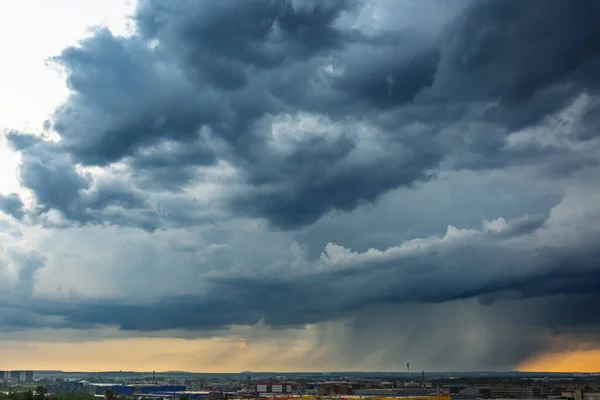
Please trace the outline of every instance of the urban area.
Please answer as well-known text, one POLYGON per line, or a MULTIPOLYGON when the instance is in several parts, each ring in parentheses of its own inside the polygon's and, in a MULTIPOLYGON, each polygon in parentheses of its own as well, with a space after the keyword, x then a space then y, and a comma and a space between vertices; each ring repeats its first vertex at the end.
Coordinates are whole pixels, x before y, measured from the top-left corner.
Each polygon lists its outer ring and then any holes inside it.
POLYGON ((209 400, 258 399, 262 398, 276 400, 301 399, 312 400, 325 399, 342 400, 358 398, 373 400, 403 399, 410 400, 540 399, 553 400, 600 400, 600 374, 562 374, 488 373, 467 373, 457 374, 447 373, 427 374, 367 373, 311 374, 307 373, 289 374, 244 373, 236 374, 151 373, 117 372, 93 373, 66 373, 59 371, 0 371, 0 400, 38 400, 50 398, 54 400, 92 400, 98 398, 109 400, 135 399, 140 400, 209 400))

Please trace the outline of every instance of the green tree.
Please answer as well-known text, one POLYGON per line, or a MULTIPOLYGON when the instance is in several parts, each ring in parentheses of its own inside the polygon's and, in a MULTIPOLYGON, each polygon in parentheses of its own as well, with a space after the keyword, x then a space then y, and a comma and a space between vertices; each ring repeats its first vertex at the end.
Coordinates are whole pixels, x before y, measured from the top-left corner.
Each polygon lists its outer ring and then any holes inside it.
POLYGON ((105 400, 117 400, 117 396, 115 392, 111 389, 108 389, 104 391, 104 394, 105 400))
POLYGON ((29 390, 28 390, 23 393, 23 399, 26 400, 35 400, 34 394, 33 391, 29 390))
POLYGON ((10 400, 22 400, 22 396, 21 394, 11 390, 6 397, 10 400))
POLYGON ((40 385, 36 387, 35 392, 34 400, 45 400, 48 391, 45 387, 40 385))
POLYGON ((180 395, 180 400, 190 400, 190 397, 187 395, 182 395, 181 397, 180 395))

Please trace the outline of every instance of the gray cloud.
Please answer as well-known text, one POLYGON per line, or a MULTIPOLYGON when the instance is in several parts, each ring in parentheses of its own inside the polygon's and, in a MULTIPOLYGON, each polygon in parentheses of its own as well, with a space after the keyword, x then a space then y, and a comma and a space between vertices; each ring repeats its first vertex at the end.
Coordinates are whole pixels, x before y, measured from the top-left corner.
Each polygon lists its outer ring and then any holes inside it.
POLYGON ((411 303, 400 305, 371 307, 347 319, 339 327, 321 326, 317 342, 329 348, 328 356, 334 355, 347 365, 359 365, 364 359, 376 361, 376 365, 402 367, 403 363, 410 361, 412 368, 428 371, 485 370, 511 370, 526 360, 551 351, 581 350, 583 343, 597 345, 598 320, 589 316, 591 312, 590 304, 598 300, 598 295, 544 296, 533 299, 517 299, 503 298, 490 305, 480 303, 475 300, 452 301, 434 305, 430 304, 411 303), (574 311, 578 316, 568 320, 569 310, 574 311), (564 313, 554 312, 558 306, 564 313))
POLYGON ((13 302, 8 299, 27 302, 34 293, 34 289, 35 277, 38 271, 44 266, 45 258, 38 252, 21 248, 17 246, 4 246, 4 243, 0 248, 3 254, 0 258, 0 277, 2 281, 0 287, 2 290, 0 297, 8 307, 13 302))
MULTIPOLYGON (((517 2, 476 1, 450 22, 440 38, 432 28, 429 36, 418 29, 375 33, 351 27, 349 20, 366 5, 358 1, 332 1, 316 5, 309 2, 259 1, 240 9, 235 2, 181 2, 140 1, 135 16, 137 34, 129 38, 116 37, 103 28, 76 47, 68 48, 54 60, 65 68, 72 93, 66 103, 56 110, 52 126, 63 139, 54 149, 75 164, 103 166, 123 160, 132 170, 131 183, 150 190, 177 191, 203 181, 199 168, 214 166, 220 160, 230 163, 239 172, 238 183, 250 185, 244 193, 232 197, 228 203, 239 213, 266 218, 275 226, 286 229, 306 225, 335 210, 346 211, 375 200, 388 191, 430 178, 443 159, 458 152, 463 160, 459 165, 468 168, 501 168, 513 162, 528 163, 566 150, 548 146, 507 149, 506 138, 512 129, 537 123, 547 114, 567 105, 576 94, 595 88, 589 70, 597 58, 594 45, 596 4, 587 0, 574 5, 553 0, 541 15, 533 4, 517 2), (296 138, 286 153, 269 145, 277 135, 271 116, 293 115, 305 112, 331 119, 333 125, 344 119, 349 126, 361 122, 364 129, 381 129, 378 151, 365 150, 358 157, 361 133, 347 133, 332 141, 296 125, 289 128, 296 138), (493 121, 487 126, 468 124, 474 118, 493 121), (486 102, 499 102, 494 108, 474 111, 486 102), (458 124, 448 138, 443 125, 458 124), (548 38, 526 33, 537 28, 548 38), (500 28, 510 19, 509 29, 500 28)), ((43 160, 28 159, 22 166, 24 185, 34 187, 44 205, 64 209, 69 201, 77 204, 80 181, 60 192, 63 199, 45 197, 40 186, 43 160)), ((12 143, 18 149, 26 144, 12 143)))
POLYGON ((0 211, 12 216, 16 219, 22 219, 24 215, 23 209, 24 205, 19 195, 15 193, 12 193, 8 195, 0 195, 0 211))
MULTIPOLYGON (((530 163, 547 158, 570 157, 567 165, 556 169, 568 171, 587 162, 571 159, 568 148, 530 143, 519 147, 507 147, 507 137, 513 130, 539 123, 543 117, 568 105, 579 93, 595 91, 594 75, 589 72, 597 60, 595 16, 599 13, 596 3, 588 0, 572 4, 552 0, 541 14, 535 4, 510 1, 480 1, 463 8, 449 6, 446 29, 420 28, 376 32, 351 26, 366 5, 360 1, 333 1, 316 4, 308 1, 257 1, 240 8, 238 2, 140 1, 135 14, 136 34, 129 38, 117 37, 103 28, 76 47, 67 48, 54 60, 66 70, 72 95, 54 114, 52 127, 62 137, 52 152, 66 161, 55 168, 65 188, 51 197, 39 186, 51 178, 41 154, 31 155, 22 165, 23 184, 38 194, 39 203, 62 210, 80 202, 79 191, 85 184, 66 163, 105 167, 123 161, 132 171, 129 184, 145 190, 180 191, 204 181, 203 170, 224 161, 237 171, 235 182, 247 189, 229 195, 224 204, 239 214, 265 218, 278 228, 291 229, 310 224, 332 211, 349 211, 380 198, 386 192, 432 178, 445 158, 459 157, 458 168, 501 168, 514 163, 530 163), (320 134, 293 123, 282 137, 277 124, 281 117, 304 114, 331 120, 320 134), (369 130, 380 132, 367 140, 377 148, 361 149, 361 140, 369 130), (333 138, 326 132, 336 125, 350 129, 333 138), (272 147, 283 140, 289 148, 272 147), (538 29, 543 35, 529 34, 538 29), (359 122, 362 131, 353 130, 359 122)), ((107 222, 136 225, 140 218, 126 222, 123 218, 107 222)), ((87 222, 96 220, 71 214, 67 218, 87 222)), ((12 138, 14 148, 27 146, 12 138)))
MULTIPOLYGON (((275 275, 233 271, 217 276, 203 278, 201 293, 170 296, 159 299, 125 303, 121 300, 91 301, 80 299, 72 303, 48 302, 35 306, 39 314, 65 317, 73 326, 116 325, 125 330, 153 331, 166 329, 217 330, 233 325, 252 325, 262 321, 273 327, 286 327, 319 323, 352 316, 372 307, 428 303, 435 304, 468 299, 479 299, 487 305, 506 299, 541 299, 572 295, 574 303, 582 296, 595 296, 600 277, 597 264, 598 250, 594 226, 582 230, 576 226, 578 219, 561 215, 568 202, 564 201, 551 212, 549 219, 529 216, 509 221, 501 219, 485 224, 482 230, 459 230, 450 226, 445 236, 406 241, 399 246, 382 251, 371 250, 359 253, 330 243, 324 253, 305 270, 282 272, 275 275)), ((599 323, 584 312, 567 316, 559 306, 556 313, 545 313, 536 323, 546 327, 553 326, 599 323)), ((598 212, 589 210, 586 217, 597 220, 598 212)))
MULTIPOLYGON (((381 365, 394 365, 394 359, 409 357, 431 368, 441 368, 448 359, 465 368, 509 368, 543 351, 564 349, 556 337, 596 344, 599 321, 590 307, 597 302, 598 271, 597 190, 573 190, 545 217, 533 215, 485 222, 480 230, 448 228, 445 235, 406 240, 389 249, 357 251, 330 243, 316 260, 298 248, 290 250, 291 259, 284 257, 290 242, 281 234, 256 231, 240 225, 237 229, 213 228, 208 236, 187 237, 183 232, 146 233, 130 230, 122 236, 135 235, 129 244, 115 236, 122 228, 106 232, 106 245, 92 241, 100 235, 96 227, 80 228, 77 239, 70 238, 71 232, 61 233, 68 245, 52 242, 45 246, 82 254, 68 270, 65 257, 50 261, 68 276, 110 249, 115 259, 105 258, 96 268, 105 272, 89 271, 85 275, 100 286, 88 285, 64 297, 40 289, 34 297, 19 301, 5 301, 0 317, 1 330, 52 328, 97 329, 107 326, 117 327, 127 335, 173 335, 185 337, 230 336, 232 327, 262 325, 285 332, 311 324, 318 334, 314 347, 327 344, 326 357, 351 365, 361 362, 359 355, 369 354, 381 365), (96 253, 89 254, 83 247, 90 246, 96 253), (499 345, 505 346, 502 354, 496 353, 499 345), (412 349, 428 348, 416 355, 412 349), (234 238, 236 229, 246 233, 234 238), (185 243, 198 243, 195 249, 185 243)), ((54 278, 54 269, 39 277, 41 285, 54 278)))
MULTIPOLYGON (((598 105, 597 78, 600 6, 594 1, 546 0, 542 9, 537 1, 489 0, 449 3, 429 17, 430 7, 383 1, 370 9, 367 1, 256 0, 250 1, 140 0, 134 16, 135 34, 121 38, 102 28, 53 59, 66 73, 70 96, 54 113, 48 126, 60 139, 8 132, 8 143, 21 154, 20 183, 34 194, 35 209, 25 209, 18 195, 0 196, 0 210, 24 221, 64 228, 56 241, 86 247, 81 235, 95 244, 74 263, 63 253, 50 258, 38 286, 33 285, 35 273, 24 273, 20 291, 34 295, 32 300, 6 305, 0 325, 85 328, 108 325, 127 331, 149 332, 171 330, 226 332, 231 326, 263 324, 284 329, 314 324, 326 331, 330 324, 346 324, 338 340, 366 350, 390 339, 384 328, 404 333, 404 346, 381 357, 390 360, 426 341, 440 342, 434 333, 415 338, 415 332, 433 327, 418 312, 431 312, 457 331, 428 358, 432 365, 442 357, 460 357, 461 325, 482 319, 497 330, 478 340, 478 352, 464 352, 462 360, 482 365, 492 357, 504 368, 555 345, 549 332, 579 335, 583 330, 596 338, 598 321, 586 305, 596 302, 599 282, 597 228, 598 105), (96 287, 69 292, 75 285, 56 286, 51 273, 61 268, 75 275, 77 263, 93 265, 92 276, 110 283, 111 290, 96 287), (520 339, 500 355, 495 349, 507 343, 505 326, 517 328, 520 339), (495 186, 491 173, 505 174, 510 184, 495 186), (94 254, 100 250, 116 256, 99 264, 94 254), (444 313, 463 312, 469 316, 455 322, 444 313), (592 190, 576 192, 576 182, 589 182, 592 190), (28 317, 19 322, 12 310, 20 310, 28 317), (401 328, 408 318, 414 321, 413 330, 401 328), (105 230, 106 247, 101 242, 98 224, 105 230), (444 181, 449 176, 463 175, 463 181, 444 181), (571 190, 555 208, 550 209, 567 189, 571 190)), ((13 259, 25 271, 39 270, 39 264, 13 259)))
POLYGON ((77 208, 81 199, 81 191, 89 187, 89 181, 79 173, 67 155, 56 151, 53 147, 42 141, 33 142, 32 138, 25 135, 12 134, 8 137, 11 144, 17 141, 24 141, 27 137, 28 146, 21 151, 22 159, 20 166, 20 176, 22 184, 34 192, 40 205, 46 208, 53 208, 63 211, 68 218, 77 219, 77 208))
MULTIPOLYGON (((166 64, 160 59, 155 59, 151 50, 140 40, 115 37, 107 29, 102 29, 95 35, 83 41, 80 47, 69 47, 54 60, 65 68, 68 74, 67 84, 74 93, 66 103, 56 110, 53 127, 63 138, 61 146, 73 156, 74 160, 85 165, 104 165, 117 161, 135 152, 144 144, 151 144, 162 138, 169 138, 193 142, 197 134, 197 129, 206 120, 218 118, 219 112, 212 104, 215 100, 210 90, 199 92, 182 76, 177 66, 166 64)), ((210 163, 211 156, 208 152, 205 156, 210 163)))
POLYGON ((586 1, 570 4, 558 1, 550 1, 540 14, 537 2, 499 1, 477 1, 449 26, 442 60, 431 96, 449 102, 500 101, 487 116, 512 129, 516 129, 539 122, 542 117, 565 106, 578 93, 597 90, 597 82, 592 72, 597 64, 600 49, 597 38, 600 32, 595 21, 600 12, 598 4, 593 1, 586 1))

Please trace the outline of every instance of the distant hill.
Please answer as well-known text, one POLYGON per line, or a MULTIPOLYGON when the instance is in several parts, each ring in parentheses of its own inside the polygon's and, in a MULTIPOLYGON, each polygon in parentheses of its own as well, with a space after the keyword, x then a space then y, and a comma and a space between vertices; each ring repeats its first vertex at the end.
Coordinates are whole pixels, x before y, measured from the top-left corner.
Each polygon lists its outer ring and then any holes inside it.
MULTIPOLYGON (((377 371, 307 372, 267 372, 245 371, 237 373, 211 373, 180 371, 164 371, 155 373, 157 377, 174 378, 179 377, 183 378, 190 377, 219 378, 244 378, 249 375, 255 377, 272 377, 276 376, 306 378, 321 378, 325 375, 330 379, 338 377, 356 378, 365 377, 409 378, 422 376, 420 372, 416 372, 409 374, 405 372, 377 371)), ((490 378, 539 378, 546 377, 550 378, 584 376, 593 374, 567 373, 535 372, 503 371, 469 371, 463 372, 455 371, 453 372, 425 372, 425 378, 430 379, 479 378, 485 377, 490 378)), ((50 377, 81 378, 90 377, 103 377, 111 379, 118 378, 143 378, 152 377, 153 372, 149 371, 142 372, 138 371, 71 371, 49 370, 33 371, 37 378, 50 377)))

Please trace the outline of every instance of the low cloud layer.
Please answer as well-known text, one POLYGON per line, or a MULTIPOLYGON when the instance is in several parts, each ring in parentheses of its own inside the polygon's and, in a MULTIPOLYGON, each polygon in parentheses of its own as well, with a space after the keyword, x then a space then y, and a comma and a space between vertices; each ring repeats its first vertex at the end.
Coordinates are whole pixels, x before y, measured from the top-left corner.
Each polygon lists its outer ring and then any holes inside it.
MULTIPOLYGON (((544 2, 507 0, 397 2, 280 0, 232 1, 140 0, 133 16, 135 32, 126 38, 101 27, 51 60, 63 70, 71 94, 46 123, 44 135, 12 131, 5 135, 12 149, 20 155, 19 182, 32 201, 13 193, 0 194, 0 210, 12 232, 6 240, 27 247, 28 255, 10 256, 0 271, 13 276, 26 298, 0 309, 0 328, 9 331, 17 327, 88 329, 105 325, 145 335, 165 331, 228 336, 234 327, 264 325, 283 332, 312 328, 321 333, 311 340, 345 343, 362 355, 368 350, 384 361, 447 339, 437 349, 442 356, 425 355, 431 368, 451 357, 469 369, 487 366, 510 368, 539 353, 557 348, 556 335, 596 343, 598 322, 589 306, 597 301, 599 196, 598 79, 594 72, 600 60, 600 6, 594 0, 544 2), (464 352, 466 324, 475 326, 479 345, 476 352, 464 352), (413 335, 433 327, 424 314, 449 327, 443 335, 413 335), (519 333, 509 338, 489 331, 504 324, 519 333), (407 344, 392 352, 394 334, 401 332, 407 344)), ((332 343, 331 358, 341 354, 332 343)))

